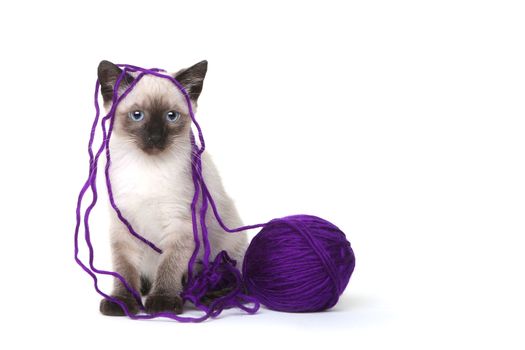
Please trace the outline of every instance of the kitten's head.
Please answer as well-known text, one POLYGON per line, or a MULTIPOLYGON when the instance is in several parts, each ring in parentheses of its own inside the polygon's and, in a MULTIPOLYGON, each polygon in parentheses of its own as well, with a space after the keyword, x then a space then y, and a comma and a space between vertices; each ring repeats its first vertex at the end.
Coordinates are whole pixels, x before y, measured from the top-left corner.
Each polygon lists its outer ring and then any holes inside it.
MULTIPOLYGON (((172 82, 167 79, 150 75, 145 75, 119 104, 116 108, 114 130, 115 134, 135 144, 146 153, 151 155, 160 153, 168 149, 178 140, 182 142, 189 142, 189 134, 191 127, 191 121, 186 100, 181 92, 172 82)), ((193 109, 195 110, 198 98, 202 90, 203 84, 207 69, 207 61, 202 61, 190 67, 171 74, 175 79, 183 85, 190 97, 193 109)), ((98 76, 105 107, 107 111, 111 108, 114 86, 122 71, 119 67, 112 63, 104 60, 98 65, 98 76)), ((120 83, 119 95, 133 82, 138 73, 127 73, 120 83)))

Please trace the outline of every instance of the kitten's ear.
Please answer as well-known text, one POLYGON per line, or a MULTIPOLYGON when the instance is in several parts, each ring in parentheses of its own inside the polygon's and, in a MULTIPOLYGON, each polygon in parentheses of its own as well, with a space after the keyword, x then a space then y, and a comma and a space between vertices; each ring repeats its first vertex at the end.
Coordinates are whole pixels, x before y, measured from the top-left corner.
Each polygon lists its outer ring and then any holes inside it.
POLYGON ((204 60, 188 68, 182 70, 174 74, 174 78, 181 83, 188 93, 192 101, 196 101, 201 93, 203 87, 203 83, 207 70, 208 61, 204 60))
MULTIPOLYGON (((113 92, 115 84, 122 71, 118 66, 106 60, 102 60, 99 64, 98 69, 98 78, 101 85, 101 93, 103 97, 104 103, 112 102, 113 96, 113 92)), ((133 82, 134 78, 130 75, 126 73, 121 82, 119 88, 124 88, 128 86, 133 82)))

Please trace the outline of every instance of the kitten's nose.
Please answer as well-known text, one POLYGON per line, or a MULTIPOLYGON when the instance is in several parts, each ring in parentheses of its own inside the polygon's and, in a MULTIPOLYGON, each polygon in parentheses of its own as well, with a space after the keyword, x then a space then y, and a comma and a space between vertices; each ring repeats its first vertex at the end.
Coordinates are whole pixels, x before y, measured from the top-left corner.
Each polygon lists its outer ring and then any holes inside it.
POLYGON ((154 144, 157 145, 162 139, 162 135, 159 133, 153 133, 149 135, 149 141, 154 144))

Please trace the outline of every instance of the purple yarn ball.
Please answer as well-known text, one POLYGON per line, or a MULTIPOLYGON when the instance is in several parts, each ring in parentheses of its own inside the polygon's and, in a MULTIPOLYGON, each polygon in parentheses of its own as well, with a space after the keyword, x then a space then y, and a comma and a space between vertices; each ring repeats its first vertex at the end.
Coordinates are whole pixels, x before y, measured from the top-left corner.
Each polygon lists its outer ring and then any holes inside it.
POLYGON ((341 230, 330 222, 314 216, 304 215, 294 215, 270 221, 252 240, 245 254, 243 265, 243 274, 246 287, 249 293, 269 309, 287 312, 315 312, 325 310, 334 306, 348 284, 355 266, 355 257, 350 244, 341 230))

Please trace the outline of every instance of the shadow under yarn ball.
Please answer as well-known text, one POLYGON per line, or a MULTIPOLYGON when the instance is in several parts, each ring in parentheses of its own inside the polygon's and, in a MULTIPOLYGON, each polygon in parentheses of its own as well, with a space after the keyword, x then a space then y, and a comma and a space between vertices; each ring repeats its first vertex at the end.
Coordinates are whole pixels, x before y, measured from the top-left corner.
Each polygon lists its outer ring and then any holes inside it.
POLYGON ((334 306, 348 284, 355 266, 355 257, 349 241, 340 229, 326 220, 311 215, 295 215, 269 221, 265 226, 252 240, 246 252, 243 264, 243 275, 248 292, 269 309, 287 312, 313 312, 325 310, 334 306))

